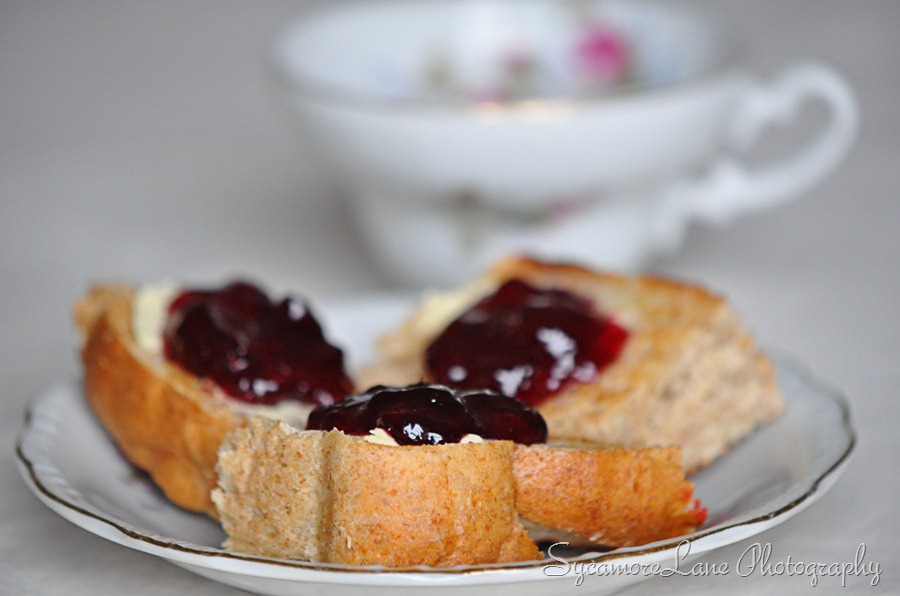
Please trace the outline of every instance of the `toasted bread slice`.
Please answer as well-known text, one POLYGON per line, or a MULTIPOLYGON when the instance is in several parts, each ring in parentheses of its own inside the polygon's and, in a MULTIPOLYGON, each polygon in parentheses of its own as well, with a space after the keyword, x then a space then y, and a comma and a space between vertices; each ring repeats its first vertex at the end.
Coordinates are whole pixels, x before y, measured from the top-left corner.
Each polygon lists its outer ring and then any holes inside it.
POLYGON ((231 433, 221 447, 219 459, 219 485, 212 495, 228 537, 226 548, 259 555, 333 563, 405 567, 421 565, 443 567, 456 565, 520 561, 539 558, 539 551, 516 517, 513 473, 514 444, 510 441, 401 447, 377 444, 337 431, 299 431, 284 423, 256 418, 247 427, 231 433))
POLYGON ((760 350, 727 300, 700 287, 649 276, 632 277, 598 272, 572 265, 547 263, 525 258, 512 257, 502 260, 471 285, 452 293, 431 296, 398 328, 380 339, 377 359, 357 374, 360 386, 379 384, 396 385, 431 380, 423 362, 427 346, 462 312, 509 279, 520 279, 536 287, 560 288, 591 299, 598 309, 627 329, 630 335, 620 356, 591 383, 568 387, 537 407, 548 423, 551 440, 582 440, 632 448, 678 446, 682 449, 685 468, 692 472, 711 463, 758 426, 777 417, 784 405, 776 384, 773 365, 760 350))
POLYGON ((248 426, 230 433, 219 449, 219 485, 212 495, 231 550, 259 555, 321 562, 396 567, 496 563, 534 559, 540 555, 533 540, 566 541, 572 546, 601 545, 612 547, 639 545, 690 533, 703 523, 706 513, 693 496, 693 484, 685 478, 677 448, 631 450, 591 446, 515 445, 509 441, 400 447, 373 443, 338 431, 300 431, 282 422, 256 418, 248 426))
POLYGON ((137 466, 147 471, 172 502, 187 509, 215 516, 216 512, 209 493, 216 484, 215 466, 219 444, 228 432, 246 423, 246 417, 229 405, 216 388, 169 364, 161 356, 148 353, 137 344, 132 325, 132 310, 136 290, 124 285, 104 285, 95 287, 75 305, 76 324, 84 339, 82 357, 85 394, 92 409, 128 459, 137 466))

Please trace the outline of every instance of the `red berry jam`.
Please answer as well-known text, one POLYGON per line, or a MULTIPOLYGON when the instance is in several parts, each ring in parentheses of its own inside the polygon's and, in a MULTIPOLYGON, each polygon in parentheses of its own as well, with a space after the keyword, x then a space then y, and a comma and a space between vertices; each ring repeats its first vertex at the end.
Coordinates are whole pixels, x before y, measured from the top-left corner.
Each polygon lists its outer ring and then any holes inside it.
POLYGON ((326 342, 320 326, 304 302, 289 297, 276 304, 254 285, 236 281, 218 290, 191 290, 181 293, 170 305, 164 337, 164 356, 196 376, 212 380, 230 396, 244 402, 269 405, 288 399, 318 405, 338 402, 352 391, 352 384, 345 371, 342 351, 326 342))
POLYGON ((375 386, 362 394, 332 405, 318 407, 309 414, 307 430, 326 430, 337 429, 351 435, 365 435, 377 428, 384 429, 399 445, 415 445, 457 443, 467 434, 476 434, 484 439, 511 440, 521 444, 544 443, 547 437, 547 426, 540 414, 524 403, 495 393, 483 391, 459 392, 444 386, 432 384, 419 384, 406 387, 375 386))
POLYGON ((482 299, 448 326, 426 350, 426 365, 432 380, 457 388, 490 389, 536 406, 573 383, 593 382, 601 370, 617 358, 628 337, 626 330, 597 312, 589 300, 560 289, 538 289, 518 280, 506 281, 495 293, 482 299))

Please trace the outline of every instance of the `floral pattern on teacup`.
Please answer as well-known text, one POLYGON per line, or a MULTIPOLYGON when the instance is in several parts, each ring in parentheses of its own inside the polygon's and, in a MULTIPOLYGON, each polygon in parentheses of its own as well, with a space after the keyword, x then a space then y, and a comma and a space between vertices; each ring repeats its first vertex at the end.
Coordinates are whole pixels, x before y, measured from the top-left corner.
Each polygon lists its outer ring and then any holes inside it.
POLYGON ((511 25, 500 24, 501 18, 508 15, 487 12, 472 17, 479 25, 433 44, 422 60, 415 85, 425 94, 462 96, 478 101, 497 101, 606 93, 634 78, 628 35, 610 23, 577 12, 552 14, 519 16, 511 25))

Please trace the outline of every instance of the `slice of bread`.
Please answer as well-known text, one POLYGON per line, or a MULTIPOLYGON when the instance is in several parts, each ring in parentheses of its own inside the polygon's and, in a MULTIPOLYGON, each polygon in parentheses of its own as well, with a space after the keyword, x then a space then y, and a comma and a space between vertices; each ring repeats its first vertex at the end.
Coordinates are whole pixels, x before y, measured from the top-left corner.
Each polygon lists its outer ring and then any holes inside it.
POLYGON ((400 327, 381 338, 376 359, 356 376, 360 386, 379 384, 400 385, 430 379, 424 364, 425 349, 456 317, 507 280, 519 279, 537 287, 563 289, 590 299, 601 313, 610 316, 629 331, 629 337, 620 356, 591 383, 569 387, 537 407, 548 423, 551 440, 582 440, 634 448, 675 445, 682 448, 685 468, 692 472, 711 463, 759 425, 773 419, 784 409, 771 362, 761 353, 730 303, 700 287, 649 276, 632 277, 598 272, 574 265, 548 263, 512 256, 500 261, 471 285, 455 292, 430 296, 400 327))
POLYGON ((209 493, 216 484, 215 466, 219 444, 228 432, 246 423, 246 417, 229 404, 217 388, 167 363, 161 356, 149 353, 137 344, 132 324, 135 289, 124 285, 97 285, 75 305, 75 322, 84 339, 81 354, 85 395, 92 409, 127 458, 138 467, 148 472, 172 502, 187 509, 215 516, 216 512, 209 493))
POLYGON ((219 486, 212 495, 228 537, 226 548, 259 555, 333 563, 403 567, 420 565, 443 567, 464 564, 499 563, 540 558, 539 552, 516 516, 513 474, 514 444, 508 441, 418 446, 387 446, 336 431, 299 431, 284 423, 257 418, 247 427, 231 433, 221 447, 219 459, 219 486))
POLYGON ((534 559, 540 555, 533 540, 565 541, 572 545, 632 546, 687 534, 703 523, 706 513, 693 498, 693 484, 685 478, 677 448, 632 450, 588 446, 520 445, 507 441, 442 445, 396 446, 377 444, 337 431, 299 431, 284 423, 258 418, 228 435, 219 452, 219 485, 212 495, 228 537, 226 548, 251 554, 322 562, 395 567, 495 563, 534 559))

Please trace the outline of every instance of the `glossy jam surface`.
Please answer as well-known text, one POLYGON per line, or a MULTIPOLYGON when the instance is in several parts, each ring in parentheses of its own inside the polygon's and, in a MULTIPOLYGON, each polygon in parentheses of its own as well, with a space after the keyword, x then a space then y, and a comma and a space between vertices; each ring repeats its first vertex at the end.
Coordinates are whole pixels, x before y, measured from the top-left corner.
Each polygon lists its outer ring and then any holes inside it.
POLYGON ((627 340, 628 332, 607 317, 598 313, 589 300, 560 289, 538 289, 518 280, 506 281, 495 293, 482 299, 448 326, 426 350, 426 365, 431 378, 436 382, 459 388, 490 389, 535 406, 574 383, 592 382, 604 367, 615 361, 627 340))
POLYGON ((345 371, 342 351, 326 342, 320 326, 304 302, 291 298, 274 303, 258 288, 246 282, 235 282, 216 290, 191 290, 183 292, 170 304, 164 339, 165 356, 196 376, 212 380, 231 397, 248 403, 270 405, 289 399, 316 405, 338 402, 351 392, 352 384, 345 371))
POLYGON ((545 421, 538 413, 522 402, 498 394, 481 391, 461 392, 439 385, 419 384, 406 387, 391 387, 377 386, 360 395, 348 398, 340 403, 315 409, 308 418, 307 430, 324 430, 338 429, 348 434, 367 435, 372 429, 384 429, 399 445, 412 445, 458 443, 469 433, 487 439, 510 440, 523 444, 543 443, 547 439, 547 427, 545 421))

